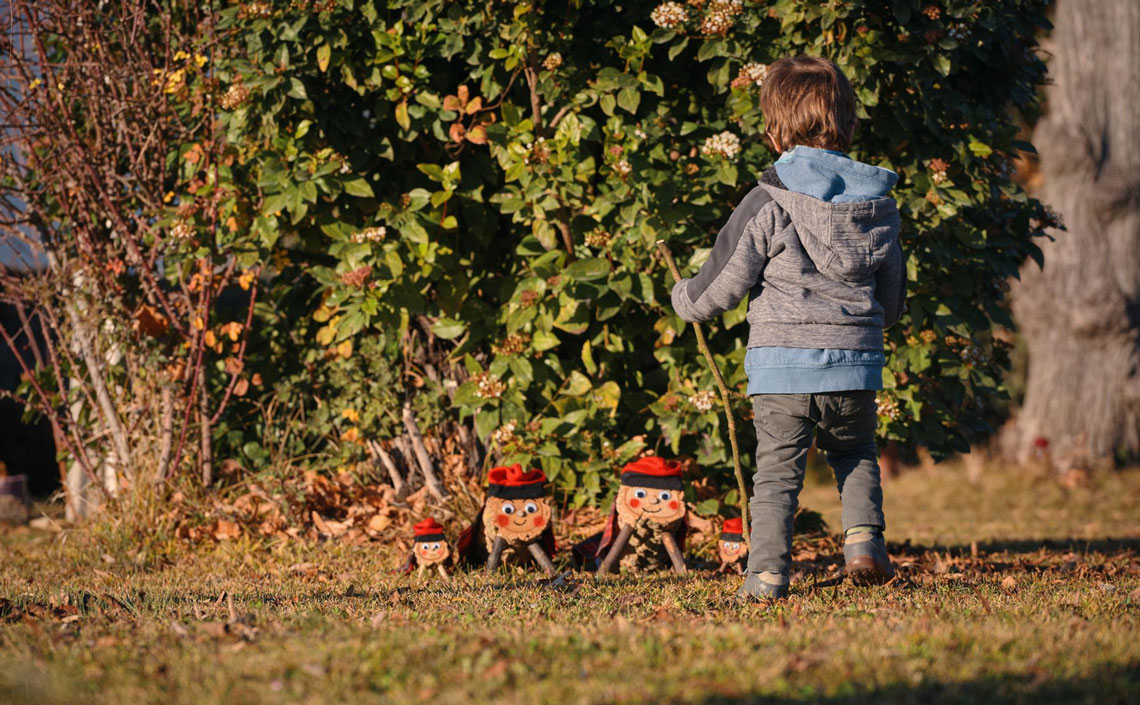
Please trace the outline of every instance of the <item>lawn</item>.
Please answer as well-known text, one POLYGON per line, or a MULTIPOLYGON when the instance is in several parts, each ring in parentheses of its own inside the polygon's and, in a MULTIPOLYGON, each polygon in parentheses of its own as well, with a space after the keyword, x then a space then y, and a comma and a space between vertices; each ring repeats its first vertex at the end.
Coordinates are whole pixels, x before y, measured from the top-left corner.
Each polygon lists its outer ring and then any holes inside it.
MULTIPOLYGON (((972 485, 959 466, 907 473, 886 486, 889 536, 901 577, 888 587, 858 588, 839 581, 833 538, 802 538, 797 545, 798 577, 791 599, 775 607, 741 606, 730 597, 739 580, 696 571, 685 577, 612 578, 602 582, 574 573, 549 583, 532 574, 460 574, 447 583, 391 574, 396 557, 382 547, 293 542, 264 545, 243 539, 176 549, 160 557, 77 530, 56 534, 16 528, 0 536, 4 559, 0 568, 0 703, 486 703, 823 702, 827 703, 1136 702, 1140 682, 1140 470, 1095 477, 1089 485, 1067 488, 1020 471, 993 469, 972 485)), ((838 506, 833 488, 820 484, 806 489, 802 500, 835 526, 838 506)))

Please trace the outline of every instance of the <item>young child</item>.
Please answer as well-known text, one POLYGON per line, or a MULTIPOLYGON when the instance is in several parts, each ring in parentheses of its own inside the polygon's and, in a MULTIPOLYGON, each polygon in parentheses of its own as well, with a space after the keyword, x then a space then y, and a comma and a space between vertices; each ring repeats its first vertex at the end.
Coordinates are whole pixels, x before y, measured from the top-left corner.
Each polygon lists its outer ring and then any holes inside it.
POLYGON ((898 240, 900 221, 895 201, 887 195, 898 178, 894 172, 846 157, 856 123, 854 93, 847 78, 832 61, 803 55, 771 64, 760 95, 768 140, 781 156, 745 197, 719 233, 710 256, 694 278, 681 280, 672 290, 672 306, 685 321, 705 321, 733 308, 747 295, 750 330, 745 365, 754 411, 757 442, 750 548, 742 597, 777 599, 787 595, 793 522, 813 434, 834 472, 842 501, 847 573, 855 582, 883 582, 894 573, 881 535, 885 527, 875 435, 877 424, 875 392, 882 387, 883 329, 895 323, 905 309, 905 266, 898 240))

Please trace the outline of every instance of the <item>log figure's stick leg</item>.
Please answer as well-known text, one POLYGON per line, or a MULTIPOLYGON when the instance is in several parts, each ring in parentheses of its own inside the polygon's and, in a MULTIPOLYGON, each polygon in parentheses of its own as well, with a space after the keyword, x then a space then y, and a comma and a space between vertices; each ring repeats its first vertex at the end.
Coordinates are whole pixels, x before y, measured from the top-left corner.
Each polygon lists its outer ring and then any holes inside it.
POLYGON ((554 565, 551 559, 546 553, 542 547, 538 542, 527 543, 528 550, 536 561, 544 571, 548 577, 554 577, 557 573, 554 565))
POLYGON ((442 579, 449 582, 450 580, 449 576, 446 570, 442 564, 436 564, 436 567, 442 579))
POLYGON ((681 550, 673 533, 665 530, 662 534, 662 539, 666 550, 670 558, 676 573, 684 576, 687 572, 683 555, 681 550))
POLYGON ((428 567, 426 563, 421 563, 417 571, 417 578, 422 579, 425 572, 428 567))
POLYGON ((612 571, 627 546, 634 529, 632 525, 621 526, 618 534, 598 569, 597 574, 601 576, 605 575, 612 571))
POLYGON ((499 536, 494 539, 491 551, 486 564, 486 571, 490 573, 496 570, 500 563, 502 554, 506 546, 507 542, 503 537, 499 536))
POLYGON ((722 560, 719 565, 715 570, 714 573, 720 574, 723 573, 727 573, 729 567, 726 562, 722 560))

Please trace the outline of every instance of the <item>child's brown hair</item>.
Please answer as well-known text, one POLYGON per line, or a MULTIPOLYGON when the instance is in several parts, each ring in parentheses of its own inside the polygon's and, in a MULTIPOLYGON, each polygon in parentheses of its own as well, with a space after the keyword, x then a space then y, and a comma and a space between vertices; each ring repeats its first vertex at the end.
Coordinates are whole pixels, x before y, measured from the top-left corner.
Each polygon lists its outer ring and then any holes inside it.
POLYGON ((846 152, 849 148, 856 123, 854 92, 848 79, 834 63, 824 58, 802 55, 792 58, 780 59, 770 65, 760 94, 760 105, 765 118, 767 136, 779 150, 789 150, 798 145, 846 152))

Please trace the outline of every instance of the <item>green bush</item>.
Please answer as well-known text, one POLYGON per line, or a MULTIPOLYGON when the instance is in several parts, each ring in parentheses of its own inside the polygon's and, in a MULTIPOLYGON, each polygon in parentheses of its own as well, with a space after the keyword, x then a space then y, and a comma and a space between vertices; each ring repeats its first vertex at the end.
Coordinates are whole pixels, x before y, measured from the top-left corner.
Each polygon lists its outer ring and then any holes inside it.
MULTIPOLYGON (((258 307, 257 341, 248 363, 286 403, 312 403, 308 447, 337 462, 364 451, 356 445, 324 442, 361 411, 359 433, 379 438, 397 433, 389 407, 405 394, 415 395, 419 410, 473 425, 480 441, 512 461, 539 464, 576 503, 595 501, 612 483, 615 467, 645 447, 692 456, 719 478, 730 473, 712 379, 690 333, 667 305, 671 280, 653 245, 666 238, 690 275, 706 256, 719 226, 775 156, 764 142, 757 98, 765 63, 805 52, 833 58, 857 86, 860 122, 851 156, 895 170, 910 284, 909 314, 887 334, 889 359, 880 406, 882 438, 927 446, 937 456, 966 448, 963 434, 979 430, 981 401, 1002 394, 1000 377, 1008 358, 991 337, 993 325, 1011 326, 1001 285, 1036 248, 1044 211, 1011 180, 1010 156, 1029 145, 1015 141, 1016 111, 1032 108, 1045 68, 1035 52, 1046 2, 1031 0, 915 2, 698 1, 675 3, 296 0, 287 3, 245 2, 221 10, 214 71, 225 143, 218 182, 224 226, 211 243, 183 248, 188 262, 205 253, 258 271, 271 297, 258 307)), ((746 332, 743 305, 710 328, 711 344, 730 382, 742 389, 746 332)), ((252 394, 227 412, 221 434, 230 453, 261 454, 252 394)))

